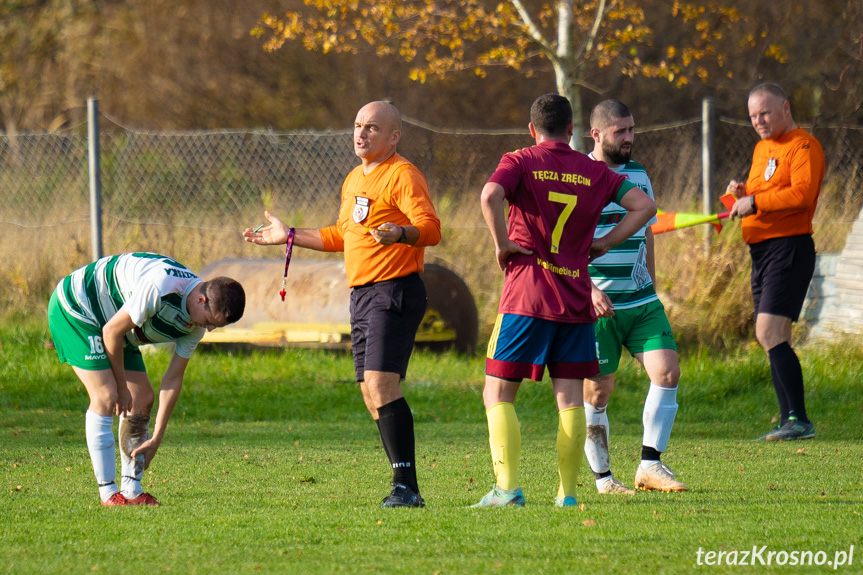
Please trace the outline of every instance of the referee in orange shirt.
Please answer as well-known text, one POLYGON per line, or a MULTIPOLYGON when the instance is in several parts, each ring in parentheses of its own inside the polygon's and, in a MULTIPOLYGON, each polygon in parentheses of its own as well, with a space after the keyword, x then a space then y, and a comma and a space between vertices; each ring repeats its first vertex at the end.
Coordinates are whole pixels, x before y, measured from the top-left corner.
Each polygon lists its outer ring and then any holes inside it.
POLYGON ((748 108, 751 121, 761 140, 755 147, 751 169, 746 183, 731 180, 726 191, 738 197, 730 212, 732 218, 741 216, 743 240, 749 245, 752 263, 751 282, 754 303, 756 338, 769 356, 772 378, 780 409, 781 419, 778 426, 759 439, 771 441, 814 438, 815 430, 806 413, 801 365, 790 343, 792 323, 798 319, 815 268, 815 253, 812 222, 825 170, 825 159, 821 145, 813 136, 797 126, 792 116, 788 99, 782 87, 766 82, 755 87, 749 93, 748 108))
MULTIPOLYGON (((430 199, 427 182, 419 170, 395 151, 401 135, 400 112, 388 102, 376 101, 361 108, 356 117, 353 136, 354 152, 362 161, 347 177, 342 187, 340 211, 336 224, 322 229, 295 229, 294 245, 322 251, 344 252, 346 272, 350 288, 351 336, 356 375, 366 406, 378 425, 383 444, 393 470, 392 492, 382 502, 381 507, 425 507, 417 482, 413 417, 399 385, 405 377, 417 330, 424 315, 427 303, 426 289, 422 281, 424 247, 437 244, 441 239, 440 224, 430 199)), ((286 244, 290 228, 278 218, 265 212, 271 224, 257 232, 248 228, 242 233, 246 241, 262 245, 286 244)))

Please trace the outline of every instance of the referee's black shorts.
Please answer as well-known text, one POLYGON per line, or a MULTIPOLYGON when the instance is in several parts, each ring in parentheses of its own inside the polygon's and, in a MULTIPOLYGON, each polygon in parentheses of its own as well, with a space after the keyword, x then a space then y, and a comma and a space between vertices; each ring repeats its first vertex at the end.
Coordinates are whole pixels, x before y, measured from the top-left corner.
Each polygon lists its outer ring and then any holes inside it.
POLYGON ((354 287, 351 292, 350 303, 352 349, 357 381, 364 381, 364 370, 398 373, 404 379, 412 351, 417 330, 425 313, 427 302, 427 295, 424 283, 417 273, 403 277, 354 287))
POLYGON ((755 314, 764 313, 790 318, 795 323, 798 319, 814 272, 816 255, 814 243, 810 234, 796 236, 773 238, 749 246, 752 261, 751 282, 755 314))

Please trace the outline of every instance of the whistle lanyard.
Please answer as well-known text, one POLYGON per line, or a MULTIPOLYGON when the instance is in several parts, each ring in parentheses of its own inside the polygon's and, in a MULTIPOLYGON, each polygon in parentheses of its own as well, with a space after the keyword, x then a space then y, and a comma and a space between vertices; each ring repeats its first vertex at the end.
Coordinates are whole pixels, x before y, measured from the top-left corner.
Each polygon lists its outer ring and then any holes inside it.
POLYGON ((292 249, 295 232, 295 228, 290 228, 288 234, 286 243, 285 264, 284 275, 282 280, 281 289, 279 293, 283 302, 285 301, 286 291, 286 281, 289 267, 292 255, 292 249))

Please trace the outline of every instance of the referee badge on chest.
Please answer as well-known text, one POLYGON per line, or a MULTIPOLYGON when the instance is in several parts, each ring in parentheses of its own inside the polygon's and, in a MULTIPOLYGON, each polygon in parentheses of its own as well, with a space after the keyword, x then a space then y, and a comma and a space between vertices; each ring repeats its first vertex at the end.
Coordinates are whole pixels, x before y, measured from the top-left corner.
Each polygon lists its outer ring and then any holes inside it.
POLYGON ((353 212, 353 219, 356 223, 360 223, 368 216, 370 200, 366 197, 356 196, 355 199, 355 206, 353 212))
POLYGON ((777 167, 777 160, 774 158, 769 158, 768 163, 765 169, 764 173, 764 177, 765 181, 769 181, 775 171, 777 167))

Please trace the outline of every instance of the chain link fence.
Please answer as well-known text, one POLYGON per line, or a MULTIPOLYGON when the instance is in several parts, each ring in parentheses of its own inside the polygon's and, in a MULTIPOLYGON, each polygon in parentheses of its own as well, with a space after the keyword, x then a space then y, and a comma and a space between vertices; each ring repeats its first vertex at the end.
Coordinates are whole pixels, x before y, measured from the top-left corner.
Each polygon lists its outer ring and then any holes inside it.
MULTIPOLYGON (((278 258, 277 248, 257 248, 241 241, 240 230, 263 222, 263 209, 268 209, 297 227, 319 227, 336 221, 342 180, 358 162, 352 151, 351 131, 142 132, 123 127, 103 113, 100 138, 104 253, 147 250, 170 254, 196 270, 211 261, 226 257, 278 258)), ((0 311, 33 298, 46 298, 59 278, 91 259, 86 125, 59 133, 0 135, 0 255, 4 259, 0 311)), ((478 204, 478 193, 504 153, 533 144, 525 130, 487 132, 438 130, 414 121, 405 123, 399 151, 425 173, 442 222, 444 241, 427 253, 466 278, 467 283, 490 283, 481 270, 494 258, 478 204)), ((701 211, 701 120, 637 129, 635 156, 650 172, 660 208, 666 211, 701 211)), ((829 163, 819 211, 851 226, 862 204, 863 129, 859 127, 820 127, 812 130, 823 144, 829 163)), ((717 123, 714 150, 714 191, 722 193, 729 178, 746 176, 757 136, 748 123, 721 118, 717 123)), ((329 257, 305 251, 303 257, 329 257)), ((486 313, 480 296, 480 313, 486 313)))

